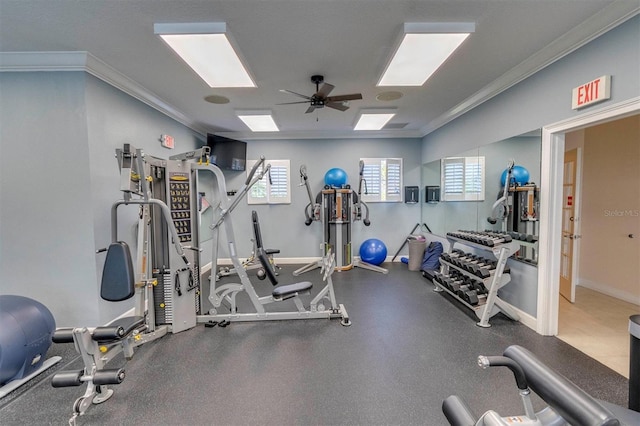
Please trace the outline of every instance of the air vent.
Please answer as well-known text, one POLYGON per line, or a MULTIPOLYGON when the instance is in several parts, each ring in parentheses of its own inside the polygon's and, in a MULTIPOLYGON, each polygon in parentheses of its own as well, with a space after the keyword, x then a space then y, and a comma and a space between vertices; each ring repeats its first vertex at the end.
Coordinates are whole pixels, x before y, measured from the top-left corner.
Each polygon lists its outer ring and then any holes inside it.
POLYGON ((383 129, 387 130, 396 129, 401 129, 407 126, 410 123, 387 123, 389 124, 385 125, 383 129))

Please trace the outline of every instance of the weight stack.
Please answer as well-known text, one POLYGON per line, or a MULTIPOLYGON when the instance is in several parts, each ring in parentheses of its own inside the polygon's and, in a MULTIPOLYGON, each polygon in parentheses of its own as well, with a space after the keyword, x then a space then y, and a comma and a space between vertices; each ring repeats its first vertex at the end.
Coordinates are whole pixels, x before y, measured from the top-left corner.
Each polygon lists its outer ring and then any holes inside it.
POLYGON ((424 254, 426 247, 426 241, 416 240, 411 239, 409 242, 409 256, 408 267, 409 271, 420 271, 424 254))

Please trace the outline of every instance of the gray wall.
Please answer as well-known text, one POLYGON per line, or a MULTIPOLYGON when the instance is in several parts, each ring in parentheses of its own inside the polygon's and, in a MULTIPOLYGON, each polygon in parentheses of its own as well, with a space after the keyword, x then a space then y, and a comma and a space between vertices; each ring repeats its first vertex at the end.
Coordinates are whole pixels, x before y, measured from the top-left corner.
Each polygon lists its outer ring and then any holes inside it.
MULTIPOLYGON (((119 174, 114 150, 127 140, 154 155, 168 155, 157 140, 162 132, 176 136, 177 150, 189 150, 200 144, 190 130, 123 93, 84 73, 72 72, 0 73, 0 155, 0 294, 17 294, 33 298, 45 304, 53 313, 59 326, 88 325, 100 324, 129 309, 130 303, 110 304, 99 302, 98 286, 104 254, 95 255, 95 249, 107 246, 110 241, 109 207, 118 198, 119 174)), ((122 223, 129 235, 123 238, 130 241, 134 213, 127 222, 125 213, 122 223)))
MULTIPOLYGON (((255 209, 259 216, 264 242, 268 247, 281 249, 281 258, 319 257, 323 235, 322 222, 313 222, 309 227, 305 226, 304 208, 309 201, 305 186, 300 186, 299 169, 302 164, 306 165, 310 184, 314 197, 323 188, 325 172, 334 167, 342 168, 348 174, 348 184, 357 190, 358 182, 358 165, 360 157, 403 157, 404 185, 420 185, 420 139, 391 140, 387 139, 346 139, 342 140, 321 140, 249 141, 247 155, 249 159, 256 159, 263 155, 268 159, 290 159, 292 201, 291 205, 250 205, 242 201, 234 212, 234 228, 240 256, 248 256, 252 250, 251 241, 250 212, 255 209)), ((420 219, 420 205, 399 203, 369 203, 371 225, 367 228, 360 220, 352 223, 352 246, 356 255, 363 240, 376 237, 386 243, 390 257, 402 245, 407 234, 420 219)), ((238 189, 246 177, 244 172, 226 172, 228 189, 238 189)), ((223 258, 228 252, 224 249, 223 258)))
POLYGON ((92 207, 90 197, 91 185, 85 102, 84 98, 86 77, 84 73, 0 73, 0 155, 0 266, 1 294, 17 294, 33 298, 48 306, 62 325, 74 322, 94 322, 97 318, 97 294, 94 252, 92 207), (79 302, 82 309, 70 309, 71 302, 79 302))
MULTIPOLYGON (((578 112, 571 110, 571 92, 574 87, 603 75, 612 75, 611 99, 607 103, 612 104, 640 96, 640 51, 638 43, 640 39, 640 17, 637 16, 605 34, 534 75, 425 137, 422 146, 422 159, 424 164, 451 155, 473 149, 481 145, 504 139, 582 114, 584 110, 578 112)), ((519 280, 514 279, 513 283, 502 290, 501 295, 510 303, 535 317, 537 306, 537 274, 523 272, 519 280)))
POLYGON ((423 140, 422 158, 424 163, 528 132, 556 122, 583 114, 585 110, 571 111, 571 94, 573 88, 605 74, 612 75, 611 98, 607 105, 640 96, 640 49, 637 44, 640 37, 640 16, 636 16, 567 56, 445 126, 427 135, 423 140))

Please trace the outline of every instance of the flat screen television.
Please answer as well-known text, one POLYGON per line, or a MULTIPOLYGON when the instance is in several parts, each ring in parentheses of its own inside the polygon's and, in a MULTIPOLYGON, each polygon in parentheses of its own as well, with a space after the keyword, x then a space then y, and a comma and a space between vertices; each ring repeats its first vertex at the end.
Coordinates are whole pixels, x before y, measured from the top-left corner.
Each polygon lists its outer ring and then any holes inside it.
POLYGON ((222 169, 238 171, 244 171, 246 167, 246 142, 241 141, 212 134, 207 134, 207 146, 210 148, 211 162, 215 164, 222 169))

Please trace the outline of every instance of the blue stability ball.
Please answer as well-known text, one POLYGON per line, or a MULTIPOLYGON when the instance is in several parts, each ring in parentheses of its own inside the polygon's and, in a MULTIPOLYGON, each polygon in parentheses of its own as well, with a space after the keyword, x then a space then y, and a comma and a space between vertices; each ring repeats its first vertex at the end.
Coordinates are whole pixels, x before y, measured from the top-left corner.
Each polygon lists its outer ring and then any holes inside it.
POLYGON ((55 320, 50 311, 42 304, 26 297, 11 295, 0 295, 0 386, 10 381, 23 378, 40 368, 45 360, 47 352, 51 344, 52 335, 55 330, 55 320))
POLYGON ((342 169, 338 168, 332 168, 326 172, 324 177, 325 185, 332 187, 342 188, 347 182, 348 177, 346 172, 342 169))
MULTIPOLYGON (((511 180, 510 184, 516 183, 518 185, 524 185, 528 183, 530 177, 529 173, 527 169, 521 166, 515 165, 512 170, 511 180)), ((506 178, 508 171, 506 168, 501 175, 501 185, 504 186, 505 184, 506 178)))
POLYGON ((365 240, 361 245, 359 252, 361 260, 364 262, 375 265, 379 265, 385 261, 387 254, 387 249, 383 241, 374 238, 365 240))

